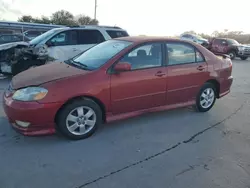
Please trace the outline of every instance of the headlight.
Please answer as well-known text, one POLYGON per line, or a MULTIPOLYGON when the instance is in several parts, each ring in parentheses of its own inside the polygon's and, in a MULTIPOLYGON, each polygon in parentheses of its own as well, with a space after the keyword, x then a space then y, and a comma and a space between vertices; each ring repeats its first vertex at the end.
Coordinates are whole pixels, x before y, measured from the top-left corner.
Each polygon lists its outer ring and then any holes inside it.
POLYGON ((44 88, 38 87, 28 87, 26 88, 20 89, 15 92, 12 97, 14 100, 25 101, 35 101, 40 100, 44 98, 48 92, 48 90, 44 88))

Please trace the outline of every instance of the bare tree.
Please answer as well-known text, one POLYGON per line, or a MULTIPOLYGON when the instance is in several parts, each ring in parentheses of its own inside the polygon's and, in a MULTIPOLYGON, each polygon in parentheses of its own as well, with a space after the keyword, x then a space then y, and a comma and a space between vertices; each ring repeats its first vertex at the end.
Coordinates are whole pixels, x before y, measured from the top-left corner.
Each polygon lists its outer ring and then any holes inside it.
POLYGON ((63 25, 72 26, 77 24, 74 18, 74 15, 69 12, 64 10, 59 10, 61 11, 58 11, 52 14, 51 19, 52 23, 54 24, 63 25))
POLYGON ((77 18, 78 16, 77 21, 77 23, 80 25, 98 25, 98 20, 94 19, 91 18, 91 17, 83 15, 78 15, 77 18))

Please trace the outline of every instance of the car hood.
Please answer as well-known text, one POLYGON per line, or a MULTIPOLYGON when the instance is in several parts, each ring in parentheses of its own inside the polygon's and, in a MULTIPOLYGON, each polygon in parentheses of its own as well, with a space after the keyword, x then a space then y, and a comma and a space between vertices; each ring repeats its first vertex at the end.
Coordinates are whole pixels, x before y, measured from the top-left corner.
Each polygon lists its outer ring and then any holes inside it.
POLYGON ((243 44, 239 44, 238 47, 250 47, 249 45, 243 44))
POLYGON ((54 63, 49 63, 45 65, 29 69, 16 75, 12 80, 12 85, 13 89, 17 89, 22 88, 29 86, 37 86, 47 82, 49 82, 60 79, 73 76, 80 74, 85 74, 89 73, 89 71, 80 69, 67 64, 63 62, 57 62, 59 63, 52 62, 54 63))
POLYGON ((15 47, 19 46, 28 47, 29 44, 26 42, 14 42, 10 43, 0 44, 0 51, 9 49, 15 47))

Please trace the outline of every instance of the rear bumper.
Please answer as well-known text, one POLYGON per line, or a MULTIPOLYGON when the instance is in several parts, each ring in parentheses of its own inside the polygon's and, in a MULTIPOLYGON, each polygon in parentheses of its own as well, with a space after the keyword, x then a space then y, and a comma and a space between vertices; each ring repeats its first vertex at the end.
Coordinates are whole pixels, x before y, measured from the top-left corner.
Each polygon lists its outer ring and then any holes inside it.
POLYGON ((230 91, 233 81, 233 76, 230 76, 228 79, 224 80, 220 83, 220 91, 219 98, 220 98, 230 93, 230 91))

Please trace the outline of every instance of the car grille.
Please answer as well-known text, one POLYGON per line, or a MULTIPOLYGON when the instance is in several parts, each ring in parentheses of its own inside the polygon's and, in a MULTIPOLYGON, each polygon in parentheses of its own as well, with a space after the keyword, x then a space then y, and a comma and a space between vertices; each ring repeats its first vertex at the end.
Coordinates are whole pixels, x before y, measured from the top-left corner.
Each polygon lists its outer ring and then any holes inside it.
POLYGON ((249 54, 250 54, 250 48, 248 47, 247 46, 244 50, 244 53, 249 54))

